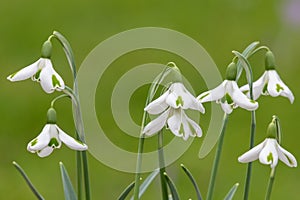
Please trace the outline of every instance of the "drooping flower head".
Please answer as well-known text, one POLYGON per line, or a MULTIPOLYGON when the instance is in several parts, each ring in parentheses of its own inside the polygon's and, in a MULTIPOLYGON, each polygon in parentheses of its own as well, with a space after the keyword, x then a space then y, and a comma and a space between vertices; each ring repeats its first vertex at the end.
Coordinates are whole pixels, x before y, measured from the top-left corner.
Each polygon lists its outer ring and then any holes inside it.
POLYGON ((291 167, 295 167, 297 166, 297 162, 294 156, 289 152, 280 146, 277 141, 276 136, 277 129, 275 123, 272 121, 269 126, 267 132, 267 138, 261 143, 242 155, 238 158, 238 161, 242 163, 246 163, 251 162, 258 159, 263 164, 268 165, 272 168, 276 167, 278 163, 278 159, 280 160, 288 166, 291 167))
MULTIPOLYGON (((292 104, 294 100, 294 96, 290 89, 286 86, 275 69, 275 61, 274 54, 270 51, 269 50, 266 54, 265 59, 265 70, 266 70, 262 76, 256 81, 253 84, 253 96, 254 100, 258 99, 261 95, 269 95, 273 97, 282 96, 287 97, 290 101, 292 104)), ((239 88, 249 96, 249 85, 245 85, 239 88)))
POLYGON ((242 92, 239 88, 235 80, 236 78, 237 69, 236 64, 232 61, 227 68, 226 75, 226 80, 223 81, 220 85, 213 89, 209 91, 205 92, 201 94, 197 97, 201 102, 202 103, 206 102, 215 101, 221 104, 221 106, 225 113, 230 114, 233 110, 235 108, 239 106, 245 109, 250 111, 255 110, 258 108, 258 103, 250 99, 244 94, 242 92))
POLYGON ((50 58, 51 57, 52 45, 50 41, 46 41, 43 45, 41 58, 32 64, 20 70, 19 71, 8 76, 7 79, 13 82, 17 81, 21 81, 30 78, 34 81, 40 82, 41 85, 43 89, 46 93, 50 93, 54 92, 54 90, 60 91, 64 89, 65 85, 63 80, 59 74, 55 71, 52 65, 50 58))
POLYGON ((177 136, 187 140, 189 136, 196 137, 194 136, 202 137, 202 131, 198 124, 191 119, 185 114, 184 110, 190 109, 199 111, 204 114, 205 110, 201 103, 189 92, 181 82, 174 82, 165 93, 155 100, 146 106, 144 110, 151 114, 155 115, 160 114, 157 118, 152 121, 145 127, 143 131, 146 135, 150 136, 159 131, 167 124, 172 133, 177 136))
POLYGON ((34 139, 29 142, 26 149, 32 153, 36 153, 41 157, 45 157, 51 154, 54 149, 59 148, 61 147, 62 143, 66 144, 68 147, 74 150, 83 151, 88 149, 87 145, 71 137, 59 128, 56 124, 56 111, 52 108, 51 107, 48 111, 47 116, 47 123, 44 127, 41 133, 34 139))

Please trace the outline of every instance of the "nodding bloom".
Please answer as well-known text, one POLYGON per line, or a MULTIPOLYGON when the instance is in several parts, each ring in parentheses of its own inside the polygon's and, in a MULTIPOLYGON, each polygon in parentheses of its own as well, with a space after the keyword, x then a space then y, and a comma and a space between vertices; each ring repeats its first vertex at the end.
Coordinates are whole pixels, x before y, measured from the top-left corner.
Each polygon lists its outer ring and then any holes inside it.
POLYGON ((65 87, 65 85, 63 80, 59 74, 55 71, 52 65, 52 63, 50 59, 51 55, 51 49, 52 47, 50 42, 46 41, 43 46, 42 51, 42 57, 32 64, 20 70, 19 71, 8 76, 7 79, 13 82, 17 81, 21 81, 30 78, 34 81, 40 82, 41 85, 43 89, 46 93, 51 93, 55 91, 53 90, 62 91, 65 87))
POLYGON ((251 162, 258 159, 263 164, 268 165, 272 168, 276 167, 278 163, 278 159, 280 160, 288 166, 291 167, 297 167, 297 162, 294 156, 289 152, 280 146, 277 141, 274 137, 276 129, 276 126, 272 121, 268 128, 268 137, 261 143, 242 155, 238 158, 238 161, 242 163, 246 163, 251 162))
POLYGON ((75 139, 71 137, 62 130, 56 125, 56 113, 54 109, 50 108, 48 111, 48 121, 47 123, 44 127, 41 133, 34 139, 29 142, 26 149, 32 153, 37 153, 39 157, 44 157, 48 156, 52 153, 54 149, 59 148, 61 147, 62 143, 63 143, 73 150, 83 151, 88 149, 88 146, 82 142, 75 139))
POLYGON ((221 106, 225 113, 230 114, 233 110, 233 109, 238 107, 239 106, 245 109, 250 111, 255 110, 258 108, 258 103, 255 101, 248 98, 239 88, 235 80, 237 71, 236 64, 234 63, 230 63, 227 69, 226 74, 226 80, 223 81, 220 85, 213 89, 209 91, 205 92, 201 94, 197 97, 201 102, 202 103, 206 102, 215 101, 221 104, 221 106))
POLYGON ((202 131, 199 125, 191 119, 185 114, 184 110, 190 109, 199 111, 204 114, 205 110, 201 103, 188 91, 182 83, 178 82, 172 84, 166 92, 158 98, 146 106, 144 110, 153 115, 162 114, 148 124, 146 126, 143 131, 146 135, 150 136, 159 131, 167 124, 172 133, 176 136, 181 137, 185 140, 187 140, 189 136, 196 137, 194 136, 201 137, 202 135, 202 131))
MULTIPOLYGON (((286 86, 275 69, 275 61, 273 53, 269 50, 266 54, 266 64, 265 66, 266 70, 263 74, 257 81, 253 82, 253 96, 254 100, 258 99, 261 95, 269 95, 273 97, 282 96, 287 97, 290 101, 292 104, 294 100, 294 96, 290 89, 286 86)), ((245 85, 240 88, 244 93, 245 91, 248 96, 249 96, 249 85, 245 85)))

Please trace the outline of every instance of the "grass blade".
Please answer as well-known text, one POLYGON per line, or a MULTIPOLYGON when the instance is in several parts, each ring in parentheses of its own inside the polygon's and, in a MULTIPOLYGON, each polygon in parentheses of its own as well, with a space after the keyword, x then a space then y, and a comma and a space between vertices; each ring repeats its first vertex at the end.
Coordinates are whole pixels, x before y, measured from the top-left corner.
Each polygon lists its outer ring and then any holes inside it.
POLYGON ((226 200, 232 200, 233 196, 234 196, 237 189, 239 185, 239 183, 236 183, 230 190, 227 194, 225 198, 223 199, 226 200))
POLYGON ((134 187, 135 183, 136 182, 133 182, 129 185, 128 185, 118 198, 118 200, 125 200, 125 199, 134 187))
POLYGON ((172 198, 172 200, 178 200, 180 199, 178 193, 177 189, 175 185, 168 175, 167 175, 166 171, 164 174, 168 185, 171 192, 172 198))
POLYGON ((75 192, 69 177, 67 172, 62 162, 58 163, 60 164, 60 168, 62 179, 64 191, 65 197, 66 200, 77 200, 77 196, 75 192))
POLYGON ((182 164, 181 163, 181 167, 188 177, 192 183, 197 194, 197 198, 198 200, 202 200, 202 198, 199 187, 198 187, 197 183, 189 170, 182 164))

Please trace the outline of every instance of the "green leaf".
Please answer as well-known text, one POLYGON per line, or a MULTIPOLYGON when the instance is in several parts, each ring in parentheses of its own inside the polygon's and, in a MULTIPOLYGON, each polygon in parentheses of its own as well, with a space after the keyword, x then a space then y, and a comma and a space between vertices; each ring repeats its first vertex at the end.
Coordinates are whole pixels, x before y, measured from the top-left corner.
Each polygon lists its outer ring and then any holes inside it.
POLYGON ((172 198, 172 200, 178 200, 180 199, 178 193, 177 189, 175 185, 168 175, 167 175, 166 171, 164 174, 168 185, 171 192, 172 198))
POLYGON ((31 182, 30 180, 22 168, 14 161, 12 162, 14 163, 12 163, 20 173, 26 182, 28 186, 29 186, 31 190, 37 198, 37 199, 42 200, 44 200, 44 198, 37 190, 31 182))
MULTIPOLYGON (((253 42, 248 46, 246 48, 242 53, 242 55, 246 58, 248 58, 252 53, 255 49, 259 43, 260 42, 254 41, 256 42, 253 42)), ((243 70, 242 63, 239 61, 238 60, 237 67, 237 74, 236 81, 238 81, 241 75, 243 70)))
POLYGON ((136 182, 133 182, 129 185, 128 185, 118 198, 118 200, 125 200, 125 199, 134 187, 135 183, 136 182))
MULTIPOLYGON (((139 191, 139 198, 141 198, 141 197, 152 182, 154 179, 159 173, 159 169, 155 169, 145 180, 140 186, 139 191)), ((135 199, 133 198, 135 197, 131 197, 131 200, 135 199)))
POLYGON ((239 185, 239 183, 236 183, 230 190, 227 194, 225 198, 223 199, 226 200, 232 200, 233 196, 234 196, 237 189, 239 185))
POLYGON ((64 190, 65 198, 67 200, 77 200, 77 196, 75 192, 69 177, 67 172, 62 162, 58 163, 60 164, 60 168, 62 179, 63 186, 64 190))
POLYGON ((197 198, 198 200, 202 200, 202 198, 199 187, 198 187, 197 183, 189 170, 182 164, 181 165, 181 166, 183 170, 186 174, 192 183, 197 194, 197 198))

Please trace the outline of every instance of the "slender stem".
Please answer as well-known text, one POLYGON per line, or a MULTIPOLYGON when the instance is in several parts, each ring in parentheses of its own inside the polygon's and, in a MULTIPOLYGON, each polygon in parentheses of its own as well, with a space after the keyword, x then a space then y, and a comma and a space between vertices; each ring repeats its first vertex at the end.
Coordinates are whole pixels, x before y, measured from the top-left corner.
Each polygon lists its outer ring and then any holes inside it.
POLYGON ((63 95, 58 96, 51 101, 51 107, 54 107, 54 103, 58 100, 65 97, 69 97, 69 95, 65 94, 61 94, 63 95))
POLYGON ((81 200, 82 198, 82 162, 81 164, 82 160, 81 153, 82 152, 76 151, 76 156, 77 172, 77 194, 78 200, 81 200))
POLYGON ((168 192, 167 185, 164 173, 166 172, 165 167, 164 155, 163 148, 163 132, 161 129, 158 134, 158 153, 159 159, 160 177, 161 185, 162 195, 162 199, 164 200, 168 200, 168 192))
MULTIPOLYGON (((246 177, 244 193, 244 200, 248 200, 249 193, 250 187, 250 183, 252 171, 252 162, 249 162, 247 168, 246 177)), ((256 122, 255 111, 252 111, 251 114, 251 122, 250 139, 250 149, 252 149, 254 145, 255 132, 256 126, 256 122)))
POLYGON ((269 51, 270 49, 266 46, 261 46, 259 47, 252 52, 248 57, 248 58, 255 54, 256 53, 261 50, 265 50, 269 51))
POLYGON ((88 166, 87 155, 86 151, 82 151, 81 154, 82 154, 83 166, 84 177, 85 191, 86 200, 90 200, 90 191, 89 176, 88 166))
POLYGON ((275 177, 276 168, 272 168, 270 175, 268 186, 268 187, 265 200, 270 200, 272 190, 275 177))
POLYGON ((219 140, 215 156, 212 170, 210 179, 208 191, 207 196, 207 200, 212 200, 213 192, 215 184, 218 167, 221 155, 224 138, 225 133, 228 121, 229 115, 227 114, 225 114, 223 119, 223 123, 219 140))

